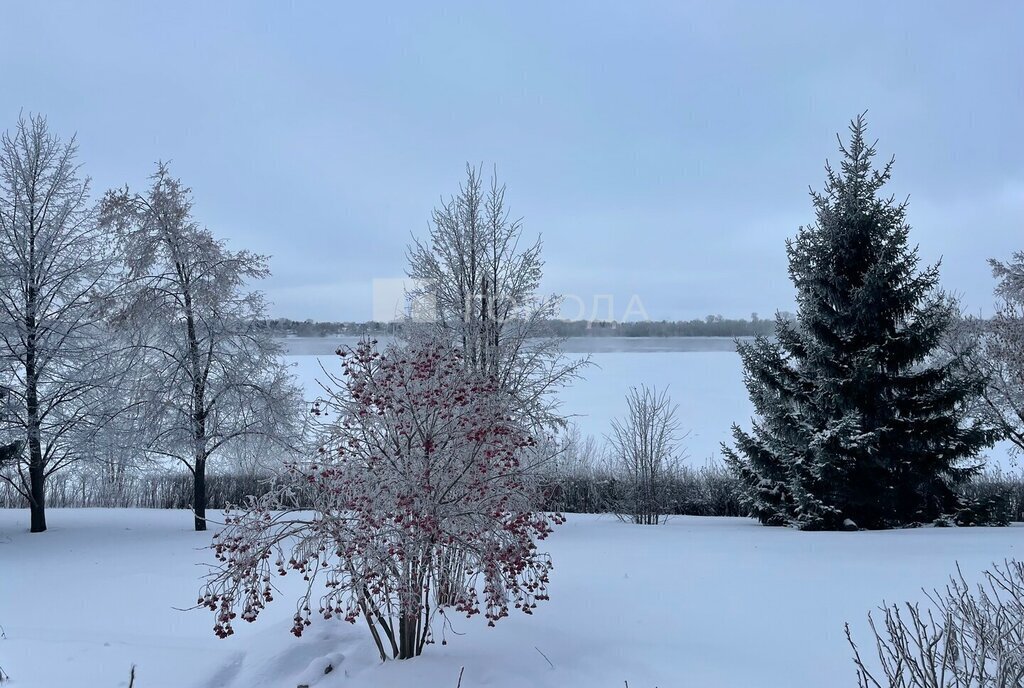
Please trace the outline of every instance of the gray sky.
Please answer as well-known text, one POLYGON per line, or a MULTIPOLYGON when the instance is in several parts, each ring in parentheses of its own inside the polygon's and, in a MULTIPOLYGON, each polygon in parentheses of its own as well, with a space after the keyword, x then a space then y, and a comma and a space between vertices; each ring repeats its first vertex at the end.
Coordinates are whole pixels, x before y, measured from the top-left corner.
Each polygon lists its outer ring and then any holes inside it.
POLYGON ((910 197, 910 220, 924 260, 943 258, 943 281, 975 310, 988 307, 992 283, 985 259, 1024 249, 1024 2, 722 2, 380 3, 195 3, 7 2, 0 58, 0 127, 12 127, 20 110, 44 112, 57 132, 79 136, 81 160, 97 194, 114 185, 143 186, 157 159, 171 159, 173 171, 193 188, 197 217, 233 245, 271 254, 274 277, 263 284, 279 316, 367 320, 371 314, 371 279, 401 276, 410 232, 425 232, 431 207, 458 187, 466 161, 498 166, 514 214, 523 216, 527 234, 545 237, 546 290, 579 295, 589 318, 594 295, 612 294, 617 318, 635 292, 653 319, 766 313, 793 307, 782 242, 813 217, 806 190, 821 187, 825 157, 836 158, 835 133, 865 108, 882 156, 898 158, 891 192, 910 197))

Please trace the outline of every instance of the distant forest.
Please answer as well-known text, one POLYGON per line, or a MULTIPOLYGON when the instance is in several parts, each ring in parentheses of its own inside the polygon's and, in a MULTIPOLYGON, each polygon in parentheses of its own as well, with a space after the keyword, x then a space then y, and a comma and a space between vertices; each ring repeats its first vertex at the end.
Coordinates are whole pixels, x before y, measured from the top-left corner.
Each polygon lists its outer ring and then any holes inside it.
MULTIPOLYGON (((726 318, 720 315, 709 315, 704 318, 682 321, 634 321, 628 322, 569 320, 553 320, 548 323, 553 335, 569 337, 743 337, 774 334, 775 318, 762 319, 755 313, 749 318, 726 318)), ((401 323, 367 322, 335 322, 307 320, 299 321, 286 318, 277 318, 263 321, 269 330, 277 336, 310 337, 355 336, 399 333, 402 327, 401 323)), ((782 317, 792 317, 787 313, 782 313, 782 317)))

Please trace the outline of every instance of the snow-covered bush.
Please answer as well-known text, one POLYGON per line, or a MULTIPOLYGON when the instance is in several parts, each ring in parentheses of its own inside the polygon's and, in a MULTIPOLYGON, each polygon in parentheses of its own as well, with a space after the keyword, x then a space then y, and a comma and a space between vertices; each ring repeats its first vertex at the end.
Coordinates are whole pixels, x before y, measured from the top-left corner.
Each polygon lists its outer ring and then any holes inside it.
POLYGON ((1010 560, 983 573, 983 582, 973 589, 958 570, 945 589, 928 595, 935 608, 923 610, 916 604, 883 607, 884 623, 880 629, 869 615, 869 622, 875 637, 878 662, 874 666, 862 658, 846 625, 846 636, 853 650, 859 684, 863 688, 1009 688, 1024 685, 1024 563, 1010 560))
POLYGON ((213 544, 221 565, 211 573, 199 602, 216 613, 215 633, 230 636, 235 615, 252 622, 273 597, 272 576, 296 571, 310 582, 294 616, 293 633, 300 636, 315 611, 327 619, 337 616, 353 623, 362 615, 383 659, 416 657, 432 639, 431 623, 448 609, 470 616, 483 613, 491 626, 514 607, 528 614, 546 596, 551 560, 536 548, 562 516, 533 512, 535 486, 531 464, 535 439, 512 420, 506 395, 486 378, 467 372, 459 355, 451 349, 430 343, 377 351, 370 341, 353 348, 341 352, 344 374, 334 382, 341 386, 315 405, 314 412, 326 419, 323 444, 313 460, 288 465, 289 478, 277 489, 226 515, 226 525, 213 544), (322 580, 326 592, 313 593, 316 579, 322 580))
MULTIPOLYGON (((607 445, 600 444, 591 436, 584 437, 571 426, 569 431, 560 437, 556 459, 544 465, 541 510, 580 513, 612 513, 631 500, 633 493, 632 480, 628 479, 622 465, 611 456, 607 445)), ((664 509, 661 514, 709 516, 744 516, 746 512, 741 502, 741 484, 726 466, 712 458, 700 467, 676 463, 670 471, 659 471, 653 491, 660 496, 664 509)))

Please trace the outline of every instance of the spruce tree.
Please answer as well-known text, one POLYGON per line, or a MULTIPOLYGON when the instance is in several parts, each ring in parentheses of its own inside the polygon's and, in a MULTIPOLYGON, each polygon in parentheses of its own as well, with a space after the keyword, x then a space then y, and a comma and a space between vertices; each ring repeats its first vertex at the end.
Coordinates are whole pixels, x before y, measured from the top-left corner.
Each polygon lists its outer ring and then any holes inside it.
POLYGON ((807 529, 885 528, 932 520, 960 509, 956 487, 981 468, 972 458, 994 438, 989 430, 966 417, 968 402, 982 389, 983 381, 969 374, 963 357, 942 358, 933 355, 957 313, 955 304, 938 289, 938 264, 919 270, 918 248, 908 245, 907 205, 879 195, 891 174, 892 160, 877 170, 872 163, 876 148, 865 141, 865 118, 859 115, 851 124, 849 144, 840 143, 842 161, 838 171, 826 163, 827 179, 823 193, 811 192, 817 222, 800 228, 795 239, 786 241, 789 273, 797 293, 798 314, 794 322, 778 316, 776 339, 761 337, 739 346, 747 386, 757 416, 749 433, 734 425, 735 448, 722 445, 728 464, 739 477, 752 514, 767 525, 791 525, 807 529))

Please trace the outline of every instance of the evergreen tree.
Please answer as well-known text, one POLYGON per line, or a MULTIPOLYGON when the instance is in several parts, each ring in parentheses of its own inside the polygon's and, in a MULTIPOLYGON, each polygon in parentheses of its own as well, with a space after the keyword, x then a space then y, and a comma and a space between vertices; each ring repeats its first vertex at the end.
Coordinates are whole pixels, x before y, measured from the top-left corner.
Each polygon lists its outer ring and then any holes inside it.
POLYGON ((746 384, 758 417, 749 433, 734 425, 735 449, 722 445, 728 464, 740 478, 751 513, 767 525, 792 525, 806 529, 883 528, 932 520, 961 508, 955 488, 981 468, 970 459, 993 439, 992 432, 966 417, 968 403, 981 389, 984 382, 969 374, 962 357, 940 360, 932 355, 956 314, 955 304, 938 289, 938 264, 919 270, 917 248, 909 246, 905 204, 878 195, 890 177, 893 160, 877 170, 871 163, 876 149, 865 142, 865 119, 861 115, 852 122, 850 144, 839 143, 843 161, 837 171, 826 163, 827 181, 823 193, 811 192, 817 222, 800 228, 795 239, 786 241, 790 275, 797 292, 798 315, 794 322, 777 316, 776 341, 763 337, 739 346, 746 384))

